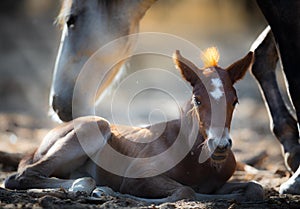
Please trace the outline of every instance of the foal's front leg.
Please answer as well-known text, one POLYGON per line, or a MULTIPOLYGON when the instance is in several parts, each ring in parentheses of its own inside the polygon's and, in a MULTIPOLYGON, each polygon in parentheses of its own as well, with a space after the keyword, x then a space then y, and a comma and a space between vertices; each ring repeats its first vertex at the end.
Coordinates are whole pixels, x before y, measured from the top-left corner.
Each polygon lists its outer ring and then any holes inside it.
POLYGON ((263 187, 259 184, 253 181, 249 182, 245 182, 241 183, 237 182, 235 183, 231 183, 229 182, 224 184, 223 187, 216 191, 215 195, 220 196, 220 199, 222 199, 222 196, 227 197, 224 199, 233 199, 237 201, 243 202, 248 201, 256 201, 263 200, 264 198, 264 192, 263 187))
POLYGON ((198 201, 219 200, 236 200, 241 202, 248 201, 262 200, 264 197, 264 192, 262 187, 258 184, 253 182, 245 183, 227 183, 219 190, 214 194, 204 194, 196 193, 191 187, 183 185, 166 176, 157 176, 152 178, 142 179, 125 179, 120 189, 120 193, 115 192, 108 188, 99 188, 94 191, 93 194, 94 197, 100 196, 104 193, 109 195, 132 199, 145 202, 149 204, 160 204, 166 202, 173 202, 184 199, 194 200, 198 201))
MULTIPOLYGON (((4 183, 6 188, 13 189, 25 189, 38 188, 42 189, 47 188, 61 188, 76 190, 84 189, 91 191, 95 186, 95 182, 90 178, 86 178, 75 180, 66 180, 72 176, 88 159, 92 155, 102 147, 105 140, 110 136, 110 130, 109 123, 104 119, 97 117, 85 117, 77 119, 51 131, 50 131, 34 154, 21 161, 17 174, 10 176, 4 183), (99 134, 101 131, 102 135, 99 134)), ((81 176, 83 177, 89 174, 81 176)))
POLYGON ((178 200, 185 199, 195 199, 195 193, 193 189, 187 186, 185 186, 164 175, 157 176, 148 178, 136 179, 124 179, 124 180, 120 188, 120 192, 127 194, 132 195, 131 198, 149 203, 157 204, 167 202, 174 202, 178 200))

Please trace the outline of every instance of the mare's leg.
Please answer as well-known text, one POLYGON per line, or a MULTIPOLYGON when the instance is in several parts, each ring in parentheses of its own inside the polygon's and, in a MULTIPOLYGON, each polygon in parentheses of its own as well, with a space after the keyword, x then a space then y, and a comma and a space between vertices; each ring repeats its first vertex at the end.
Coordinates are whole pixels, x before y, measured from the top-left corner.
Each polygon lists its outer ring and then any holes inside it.
POLYGON ((45 188, 60 188, 60 187, 68 189, 73 186, 73 190, 82 185, 90 185, 94 187, 95 183, 89 178, 77 180, 67 180, 55 178, 49 178, 51 177, 68 178, 87 161, 89 156, 93 155, 97 151, 103 146, 103 141, 110 136, 110 128, 108 122, 102 118, 90 117, 86 117, 82 118, 79 118, 67 124, 53 130, 47 135, 35 153, 28 158, 23 160, 20 164, 18 173, 5 180, 5 188, 16 189, 45 188), (99 129, 102 134, 102 140, 99 133, 99 129), (80 135, 85 140, 80 139, 80 135))
POLYGON ((299 168, 297 170, 290 179, 281 185, 279 191, 280 194, 300 194, 299 187, 300 189, 300 165, 299 168))
POLYGON ((287 80, 289 84, 289 90, 291 98, 295 107, 298 120, 300 120, 300 81, 299 83, 300 75, 299 55, 300 53, 300 12, 298 12, 300 9, 300 0, 291 0, 287 1, 277 0, 257 0, 258 4, 271 27, 280 53, 284 71, 286 75, 287 80))
MULTIPOLYGON (((272 123, 274 133, 283 146, 283 148, 286 158, 286 165, 294 171, 298 168, 299 162, 299 158, 293 159, 291 158, 298 148, 299 145, 298 140, 299 136, 297 124, 296 120, 292 116, 288 110, 284 102, 280 93, 279 88, 277 83, 275 70, 278 59, 278 55, 272 33, 269 31, 265 38, 258 47, 254 50, 255 56, 255 61, 252 67, 252 74, 254 75, 258 82, 264 95, 265 99, 271 115, 273 124, 272 123)), ((261 37, 257 38, 261 40, 261 37)))
MULTIPOLYGON (((300 81, 299 57, 300 51, 300 20, 300 13, 295 11, 300 11, 300 1, 296 0, 285 1, 277 0, 257 0, 257 2, 262 11, 270 25, 274 34, 278 48, 280 52, 283 67, 289 86, 289 91, 291 99, 295 108, 298 121, 299 123, 300 117, 300 81)), ((298 169, 298 171, 294 174, 293 178, 296 180, 291 184, 283 185, 285 189, 281 188, 281 192, 295 193, 300 194, 300 174, 299 176, 300 148, 298 142, 298 136, 295 140, 296 144, 293 150, 291 150, 287 159, 289 165, 294 172, 298 169)))

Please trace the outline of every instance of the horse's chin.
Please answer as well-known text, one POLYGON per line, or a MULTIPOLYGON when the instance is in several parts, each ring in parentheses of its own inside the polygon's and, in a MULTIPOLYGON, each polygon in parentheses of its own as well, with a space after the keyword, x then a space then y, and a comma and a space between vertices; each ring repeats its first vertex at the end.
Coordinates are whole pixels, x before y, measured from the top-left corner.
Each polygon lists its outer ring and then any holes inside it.
POLYGON ((206 140, 199 146, 201 148, 201 152, 199 156, 199 163, 203 163, 207 160, 209 160, 211 164, 215 167, 222 167, 222 166, 227 160, 230 150, 230 148, 222 150, 216 149, 212 150, 212 147, 209 146, 206 140))
POLYGON ((220 171, 222 168, 224 164, 227 160, 229 151, 229 149, 224 152, 216 152, 212 153, 211 157, 210 158, 211 165, 216 168, 217 171, 220 171))
POLYGON ((227 159, 228 155, 228 152, 224 152, 226 153, 213 153, 211 156, 211 161, 215 163, 216 164, 224 163, 227 159))

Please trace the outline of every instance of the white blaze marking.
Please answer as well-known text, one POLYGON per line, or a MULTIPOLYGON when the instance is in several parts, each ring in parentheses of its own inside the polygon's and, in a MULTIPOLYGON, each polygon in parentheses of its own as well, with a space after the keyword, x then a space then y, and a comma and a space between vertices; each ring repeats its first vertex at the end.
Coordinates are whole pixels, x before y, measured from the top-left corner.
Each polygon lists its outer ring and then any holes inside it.
POLYGON ((219 100, 223 95, 225 93, 221 90, 223 90, 222 87, 222 83, 220 79, 218 78, 214 78, 210 81, 212 81, 212 85, 214 89, 214 90, 210 92, 210 94, 215 100, 219 100))

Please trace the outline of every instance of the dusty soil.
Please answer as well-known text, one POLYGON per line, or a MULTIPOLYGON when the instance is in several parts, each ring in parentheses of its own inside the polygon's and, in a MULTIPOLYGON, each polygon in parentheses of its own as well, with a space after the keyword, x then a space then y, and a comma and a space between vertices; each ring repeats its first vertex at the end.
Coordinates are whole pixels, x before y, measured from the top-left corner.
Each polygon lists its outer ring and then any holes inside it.
MULTIPOLYGON (((290 174, 284 168, 278 147, 274 150, 270 152, 264 152, 266 146, 271 147, 270 145, 275 143, 271 140, 264 139, 258 144, 253 144, 255 140, 252 141, 253 148, 250 153, 246 154, 247 152, 246 147, 250 147, 249 142, 243 142, 243 140, 238 140, 234 149, 237 157, 240 160, 246 161, 252 157, 254 157, 253 153, 263 153, 260 161, 255 165, 260 169, 258 173, 254 174, 248 173, 244 171, 237 171, 230 181, 244 181, 255 180, 261 183, 265 187, 265 201, 255 202, 240 203, 233 201, 223 200, 199 202, 184 200, 173 203, 166 203, 159 205, 147 205, 142 202, 138 202, 131 199, 119 198, 108 196, 104 196, 100 199, 94 199, 83 193, 72 194, 62 190, 55 192, 15 191, 6 190, 0 187, 0 208, 65 208, 69 209, 82 208, 172 208, 260 208, 300 208, 300 196, 294 195, 278 195, 278 189, 281 183, 287 180, 290 174)), ((39 142, 42 137, 47 133, 48 129, 43 129, 43 124, 38 120, 25 115, 15 114, 0 114, 0 139, 1 137, 0 145, 1 149, 8 152, 21 153, 27 152, 33 149, 39 142)), ((4 167, 0 164, 0 185, 9 174, 14 172, 12 167, 4 167)), ((234 133, 235 137, 241 135, 246 136, 243 132, 234 133)), ((276 144, 271 146, 276 148, 276 144)))

